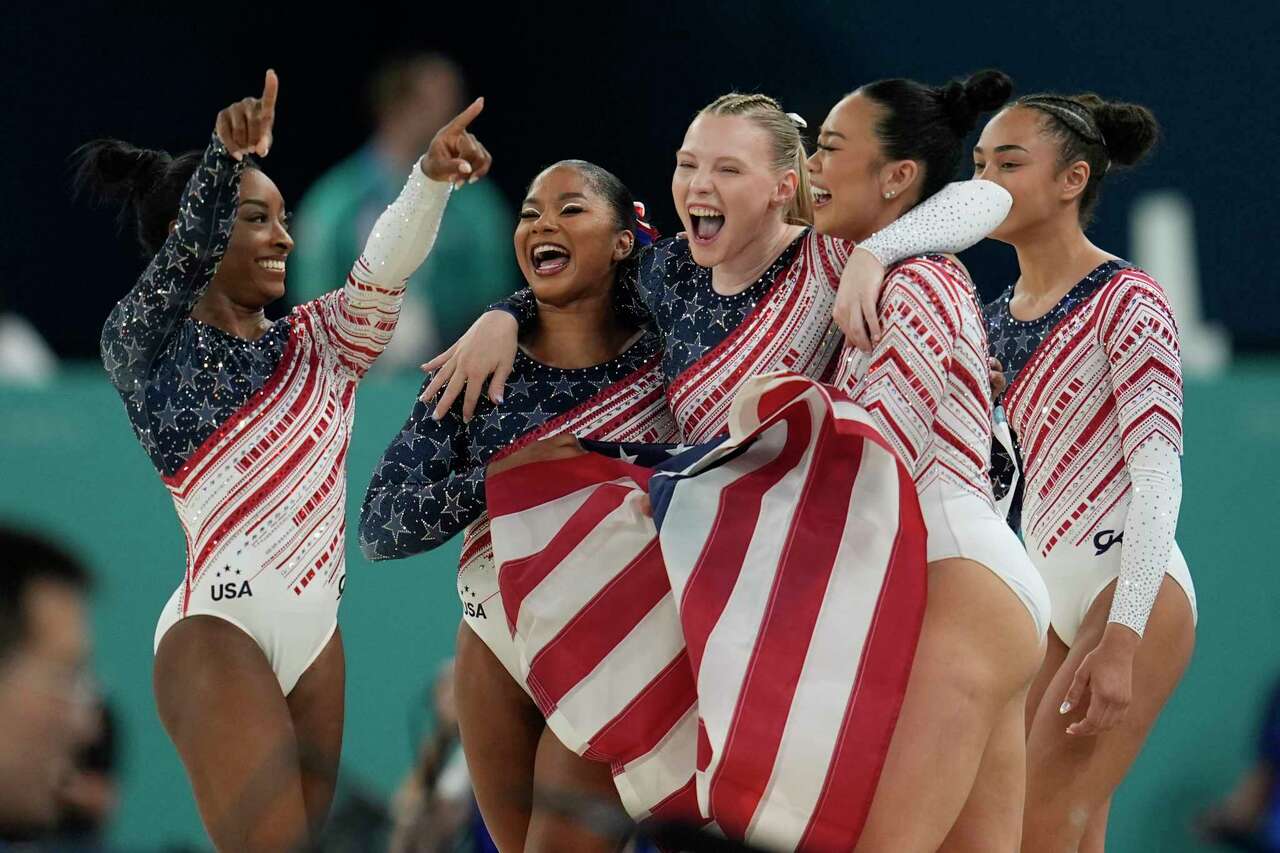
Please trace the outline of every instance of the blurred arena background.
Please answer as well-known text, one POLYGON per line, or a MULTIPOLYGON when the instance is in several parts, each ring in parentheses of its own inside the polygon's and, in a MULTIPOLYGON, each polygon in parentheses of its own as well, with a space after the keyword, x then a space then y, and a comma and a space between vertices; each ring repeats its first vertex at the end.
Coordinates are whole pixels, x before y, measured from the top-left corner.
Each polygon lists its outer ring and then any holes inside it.
MULTIPOLYGON (((525 183, 545 164, 569 156, 595 161, 615 171, 644 201, 661 232, 677 231, 668 188, 673 153, 694 110, 730 89, 768 91, 816 127, 839 95, 875 78, 902 75, 936 83, 986 66, 1012 75, 1019 91, 1092 91, 1149 105, 1164 126, 1164 140, 1146 165, 1109 183, 1092 233, 1096 242, 1149 268, 1169 289, 1181 321, 1187 375, 1185 489, 1178 536, 1199 588, 1200 623, 1195 660, 1113 806, 1109 849, 1117 851, 1209 851, 1192 825, 1252 765, 1264 698, 1280 672, 1280 590, 1274 533, 1280 501, 1280 302, 1274 271, 1280 218, 1280 123, 1275 106, 1280 70, 1273 52, 1280 5, 1270 2, 1174 7, 1153 0, 1029 4, 739 1, 733 3, 527 4, 352 4, 340 13, 270 4, 199 3, 157 14, 124 4, 46 2, 11 13, 0 37, 7 133, 0 137, 7 213, 0 248, 0 314, 23 317, 56 355, 56 367, 27 381, 0 381, 0 521, 43 531, 82 554, 98 576, 94 604, 95 673, 119 715, 121 793, 109 839, 124 851, 207 846, 180 762, 156 720, 150 685, 154 621, 183 566, 183 541, 169 499, 138 446, 96 356, 101 323, 140 269, 131 240, 115 235, 109 214, 72 202, 66 157, 83 141, 105 135, 175 151, 203 147, 218 108, 260 86, 264 67, 275 67, 281 82, 275 146, 265 166, 292 206, 330 166, 357 150, 372 131, 367 81, 387 57, 434 50, 451 56, 487 107, 474 129, 495 157, 491 180, 504 198, 508 236, 525 183)), ((382 374, 362 386, 349 470, 348 580, 341 618, 348 664, 343 796, 386 801, 412 764, 423 726, 426 688, 451 649, 458 616, 453 584, 458 544, 417 559, 373 566, 361 557, 354 534, 358 505, 373 464, 408 413, 421 376, 408 368, 382 374)), ((1013 250, 987 241, 964 256, 985 295, 995 295, 1015 274, 1013 250)))

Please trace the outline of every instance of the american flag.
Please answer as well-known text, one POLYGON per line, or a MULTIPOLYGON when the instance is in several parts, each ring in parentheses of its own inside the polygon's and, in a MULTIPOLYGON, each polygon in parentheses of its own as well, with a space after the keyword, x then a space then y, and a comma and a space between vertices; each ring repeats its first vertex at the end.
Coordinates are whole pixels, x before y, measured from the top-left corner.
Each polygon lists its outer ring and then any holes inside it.
POLYGON ((868 811, 906 687, 925 604, 925 532, 912 479, 863 410, 829 387, 795 374, 776 374, 749 381, 732 404, 727 437, 691 448, 583 443, 592 451, 571 459, 531 463, 491 477, 487 492, 503 607, 521 656, 521 671, 553 730, 568 747, 591 758, 611 762, 624 804, 633 816, 713 820, 727 836, 778 849, 847 850, 855 846, 868 811))

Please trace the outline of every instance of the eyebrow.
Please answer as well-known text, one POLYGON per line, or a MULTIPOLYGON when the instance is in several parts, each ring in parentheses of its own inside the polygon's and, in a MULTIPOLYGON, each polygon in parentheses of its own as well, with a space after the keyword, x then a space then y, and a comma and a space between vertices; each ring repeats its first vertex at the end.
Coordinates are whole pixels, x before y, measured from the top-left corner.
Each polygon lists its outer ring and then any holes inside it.
POLYGON ((256 199, 241 199, 240 204, 242 205, 256 205, 268 211, 270 210, 270 206, 264 201, 256 199))
MULTIPOLYGON (((566 192, 560 194, 557 198, 558 201, 563 201, 571 199, 580 199, 587 200, 586 194, 579 192, 566 192)), ((522 205, 533 204, 537 204, 541 200, 536 196, 528 196, 522 201, 522 205)))
POLYGON ((845 135, 837 131, 824 128, 820 128, 819 132, 819 136, 834 136, 843 139, 848 139, 845 135))
MULTIPOLYGON (((1013 150, 1021 151, 1025 153, 1029 153, 1028 150, 1023 147, 1018 145, 1010 144, 1006 145, 997 146, 993 149, 993 153, 996 154, 1013 150)), ((975 146, 974 153, 983 153, 981 146, 975 146)))

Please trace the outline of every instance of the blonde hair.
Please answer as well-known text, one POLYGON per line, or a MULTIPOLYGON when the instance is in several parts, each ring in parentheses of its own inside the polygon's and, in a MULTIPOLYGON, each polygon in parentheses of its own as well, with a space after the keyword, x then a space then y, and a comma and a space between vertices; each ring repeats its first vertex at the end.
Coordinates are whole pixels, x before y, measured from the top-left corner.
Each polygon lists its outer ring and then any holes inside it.
POLYGON ((810 183, 806 165, 807 155, 802 136, 800 132, 802 124, 783 111, 779 102, 765 94, 734 93, 720 96, 701 110, 697 115, 740 116, 749 119, 769 135, 773 152, 772 168, 777 172, 794 169, 798 178, 796 193, 784 214, 786 223, 809 226, 813 221, 813 205, 810 183))

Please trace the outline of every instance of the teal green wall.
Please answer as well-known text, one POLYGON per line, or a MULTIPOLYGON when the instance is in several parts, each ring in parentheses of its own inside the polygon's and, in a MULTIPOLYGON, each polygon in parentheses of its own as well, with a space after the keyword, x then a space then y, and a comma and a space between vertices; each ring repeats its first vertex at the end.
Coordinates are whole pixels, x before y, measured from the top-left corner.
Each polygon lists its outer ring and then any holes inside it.
MULTIPOLYGON (((1280 674, 1280 585, 1272 534, 1280 527, 1280 364, 1241 366, 1221 381, 1188 383, 1183 504, 1179 538, 1197 583, 1201 618, 1199 642, 1193 664, 1114 805, 1109 849, 1116 851, 1197 851, 1186 829, 1193 815, 1228 785, 1248 760, 1258 703, 1267 685, 1280 674)), ((114 836, 125 847, 153 846, 165 840, 205 843, 184 773, 154 713, 150 684, 151 647, 157 613, 181 577, 185 553, 169 497, 131 435, 119 399, 99 371, 84 368, 42 392, 0 388, 0 519, 29 523, 66 539, 91 562, 99 577, 95 606, 97 672, 122 713, 126 749, 123 800, 114 836)), ((439 661, 449 654, 458 617, 453 583, 458 544, 414 560, 371 565, 362 558, 354 540, 359 499, 374 463, 409 411, 418 382, 411 376, 392 380, 369 380, 361 390, 349 471, 348 578, 341 615, 348 662, 347 724, 342 768, 352 781, 388 794, 398 782, 410 758, 409 712, 439 661)))

